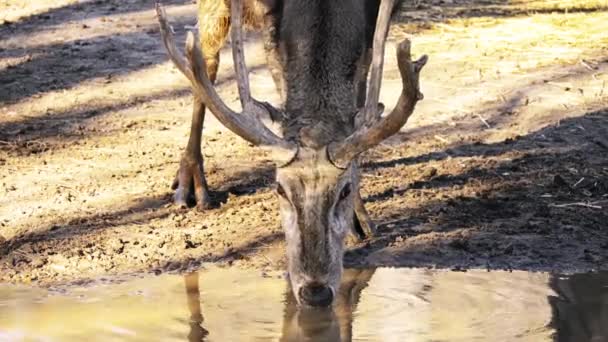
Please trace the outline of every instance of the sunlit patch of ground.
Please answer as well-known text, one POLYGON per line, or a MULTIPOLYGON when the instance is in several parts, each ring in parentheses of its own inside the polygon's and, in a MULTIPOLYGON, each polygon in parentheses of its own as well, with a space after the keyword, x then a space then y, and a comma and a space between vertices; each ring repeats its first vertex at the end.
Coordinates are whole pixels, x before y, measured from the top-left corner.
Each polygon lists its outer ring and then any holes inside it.
POLYGON ((21 19, 43 13, 52 9, 57 8, 64 7, 64 6, 80 2, 87 2, 80 0, 41 0, 29 1, 7 0, 0 0, 0 24, 5 25, 9 23, 13 23, 18 21, 21 19))
POLYGON ((511 8, 520 8, 531 11, 551 11, 555 10, 564 11, 597 10, 606 10, 608 3, 606 0, 530 0, 510 0, 507 5, 511 8))
MULTIPOLYGON (((608 26, 608 12, 543 14, 527 16, 493 18, 489 17, 456 19, 448 20, 449 24, 437 25, 416 35, 407 34, 407 24, 392 27, 393 39, 398 40, 408 36, 414 38, 414 52, 430 54, 431 58, 426 74, 428 78, 424 85, 426 101, 419 105, 418 115, 413 116, 411 128, 416 130, 428 123, 455 125, 466 117, 477 117, 483 135, 497 135, 497 139, 503 139, 510 134, 524 134, 565 115, 579 115, 604 105, 606 96, 606 64, 608 52, 608 36, 604 33, 608 26), (507 123, 513 128, 502 130, 507 123), (510 118, 514 113, 518 114, 516 119, 510 118)), ((395 84, 399 82, 395 66, 386 73, 393 76, 395 84)))
MULTIPOLYGON (((84 2, 46 2, 49 7, 27 7, 11 23, 0 28, 0 280, 53 282, 127 271, 176 269, 201 260, 227 260, 244 266, 279 267, 284 259, 269 157, 226 131, 208 113, 203 146, 209 182, 217 208, 203 213, 173 209, 170 186, 189 132, 190 98, 187 81, 167 61, 154 19, 153 3, 145 0, 84 2), (50 19, 35 17, 40 13, 50 14, 50 19)), ((415 18, 416 23, 396 21, 389 38, 381 100, 391 108, 401 87, 394 56, 395 41, 411 37, 415 56, 426 52, 431 58, 421 81, 425 98, 401 133, 367 155, 363 190, 373 217, 380 221, 382 235, 361 252, 382 261, 387 247, 413 257, 389 262, 397 265, 406 261, 453 266, 469 256, 476 266, 484 264, 486 238, 490 233, 502 251, 519 245, 504 232, 525 230, 521 213, 530 213, 532 222, 547 223, 541 212, 550 204, 603 201, 602 178, 608 171, 599 158, 606 114, 587 115, 606 107, 608 100, 608 15, 603 1, 502 1, 480 2, 455 0, 450 4, 421 4, 429 8, 405 8, 398 18, 415 18), (549 187, 557 174, 570 186, 582 179, 570 195, 549 187), (459 241, 478 241, 482 247, 463 250, 459 241), (441 257, 431 253, 439 245, 447 251, 441 257), (503 197, 514 198, 513 203, 502 202, 503 197), (519 191, 529 187, 530 197, 519 191)), ((556 231, 595 237, 594 243, 574 245, 573 251, 585 257, 560 262, 561 267, 595 267, 607 259, 600 247, 604 233, 588 231, 596 218, 606 218, 603 203, 579 208, 580 217, 569 207, 549 207, 553 216, 573 220, 556 226, 556 231), (589 256, 576 248, 589 250, 589 256)), ((274 103, 279 102, 256 35, 252 34, 246 49, 254 95, 274 103)), ((238 107, 238 95, 233 79, 230 51, 224 48, 217 88, 230 105, 238 107)), ((194 24, 194 5, 189 1, 172 1, 168 11, 180 40, 185 34, 184 26, 194 24)), ((513 254, 500 254, 498 265, 526 266, 516 247, 513 254)), ((533 236, 529 245, 546 252, 560 244, 538 245, 542 233, 533 236)), ((5 1, 0 4, 21 8, 22 1, 5 1)), ((535 267, 549 269, 548 262, 535 267)))

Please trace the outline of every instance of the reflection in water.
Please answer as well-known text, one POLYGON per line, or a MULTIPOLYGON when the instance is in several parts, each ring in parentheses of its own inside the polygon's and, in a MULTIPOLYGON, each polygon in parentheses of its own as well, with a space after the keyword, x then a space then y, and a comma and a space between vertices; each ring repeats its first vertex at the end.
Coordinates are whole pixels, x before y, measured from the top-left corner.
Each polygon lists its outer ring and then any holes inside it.
POLYGON ((106 283, 58 292, 0 285, 0 341, 158 341, 323 341, 526 341, 608 341, 608 274, 584 274, 567 277, 557 277, 545 273, 469 271, 465 273, 414 269, 394 269, 381 268, 374 270, 346 270, 333 309, 298 309, 287 282, 276 274, 264 278, 256 272, 231 269, 212 269, 180 276, 166 275, 153 278, 135 279, 120 283, 106 283))
MULTIPOLYGON (((326 309, 314 308, 306 309, 298 308, 294 296, 288 284, 285 293, 285 304, 281 342, 310 341, 352 341, 352 326, 353 314, 362 291, 367 285, 375 270, 371 269, 364 270, 349 270, 345 272, 340 289, 337 295, 335 307, 326 309)), ((210 333, 202 326, 203 318, 201 311, 201 307, 198 271, 184 275, 186 288, 187 300, 190 316, 190 332, 187 339, 191 342, 201 342, 210 333)))
POLYGON ((198 272, 185 274, 184 278, 187 298, 187 303, 190 315, 189 325, 190 327, 190 331, 188 335, 188 342, 202 342, 209 333, 202 327, 203 319, 201 311, 201 305, 199 283, 199 276, 198 272))
POLYGON ((567 278, 561 277, 552 277, 550 284, 555 291, 557 295, 549 298, 553 312, 552 326, 555 330, 555 341, 582 341, 603 342, 608 341, 608 272, 598 274, 578 274, 567 278))
POLYGON ((366 287, 375 270, 366 270, 348 270, 344 273, 341 285, 336 298, 336 302, 333 308, 325 309, 312 308, 308 309, 298 309, 296 305, 296 301, 289 287, 285 290, 286 296, 286 306, 283 321, 283 325, 281 342, 310 341, 352 341, 352 331, 353 313, 360 298, 362 290, 366 287))

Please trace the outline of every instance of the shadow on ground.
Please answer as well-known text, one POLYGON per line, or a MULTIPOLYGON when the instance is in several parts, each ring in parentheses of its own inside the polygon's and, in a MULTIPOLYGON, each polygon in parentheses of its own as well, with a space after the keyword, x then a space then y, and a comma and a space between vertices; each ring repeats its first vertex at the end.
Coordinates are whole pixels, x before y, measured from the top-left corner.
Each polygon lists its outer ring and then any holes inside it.
MULTIPOLYGON (((33 35, 46 29, 53 26, 59 26, 75 20, 90 19, 121 14, 126 14, 154 9, 156 1, 138 0, 97 0, 83 2, 79 1, 65 6, 50 9, 44 12, 29 16, 24 17, 14 22, 4 21, 0 26, 0 35, 3 36, 12 34, 27 35, 33 35)), ((183 5, 193 3, 188 0, 163 0, 162 3, 166 5, 183 5)))
POLYGON ((429 1, 403 1, 394 21, 398 23, 414 24, 413 29, 419 31, 431 28, 433 23, 439 23, 457 19, 489 17, 495 18, 525 16, 534 14, 596 12, 608 10, 608 4, 601 1, 552 1, 529 1, 525 3, 514 3, 508 0, 433 0, 429 1))
MULTIPOLYGON (((379 225, 379 236, 349 250, 345 256, 345 265, 350 267, 397 266, 539 270, 563 272, 604 268, 608 259, 608 233, 605 228, 608 217, 608 143, 596 137, 608 137, 608 112, 600 111, 571 119, 519 138, 495 144, 465 144, 407 162, 381 161, 367 166, 370 172, 378 174, 386 183, 382 186, 372 186, 366 203, 379 225), (392 180, 398 180, 403 186, 393 186, 392 180)), ((223 190, 235 196, 215 211, 210 221, 194 211, 182 212, 170 207, 170 193, 159 198, 143 199, 128 209, 79 218, 37 229, 37 233, 18 236, 2 244, 2 263, 13 277, 35 270, 49 282, 62 273, 51 267, 69 267, 71 272, 91 272, 92 267, 107 272, 184 270, 208 261, 234 263, 263 258, 264 250, 282 239, 275 207, 269 206, 274 195, 265 189, 273 180, 270 166, 263 166, 246 177, 236 174, 226 180, 223 190), (256 217, 271 214, 264 226, 256 217), (234 239, 230 234, 239 234, 250 237, 234 239)))
POLYGON ((347 264, 354 266, 417 266, 466 268, 479 267, 514 269, 571 271, 588 264, 598 268, 605 268, 608 252, 608 232, 605 225, 608 215, 608 141, 602 138, 608 136, 608 114, 605 110, 588 114, 583 117, 565 120, 559 124, 516 139, 494 144, 478 143, 453 147, 439 153, 433 153, 405 160, 384 161, 367 165, 371 172, 380 172, 385 177, 401 178, 407 185, 371 194, 366 200, 379 212, 380 235, 362 247, 353 249, 346 256, 347 264), (408 175, 419 163, 427 163, 431 167, 408 175))

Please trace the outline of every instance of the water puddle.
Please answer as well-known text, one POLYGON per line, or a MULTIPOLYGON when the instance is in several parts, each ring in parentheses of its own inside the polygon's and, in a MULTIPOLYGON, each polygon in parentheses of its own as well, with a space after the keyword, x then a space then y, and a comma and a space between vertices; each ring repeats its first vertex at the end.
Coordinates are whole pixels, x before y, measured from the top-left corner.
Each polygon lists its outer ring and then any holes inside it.
POLYGON ((335 307, 331 310, 297 310, 284 279, 278 273, 263 276, 259 272, 215 268, 183 276, 167 275, 130 280, 120 283, 102 283, 61 291, 0 285, 0 341, 340 341, 608 341, 608 273, 583 274, 564 277, 542 273, 483 271, 455 272, 420 269, 402 269, 346 270, 335 307))

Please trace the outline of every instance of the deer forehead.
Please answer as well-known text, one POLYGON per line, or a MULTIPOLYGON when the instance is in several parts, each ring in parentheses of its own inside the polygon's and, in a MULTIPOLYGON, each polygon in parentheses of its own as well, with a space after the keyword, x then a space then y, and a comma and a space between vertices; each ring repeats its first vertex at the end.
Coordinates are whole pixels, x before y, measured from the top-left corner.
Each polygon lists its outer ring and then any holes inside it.
POLYGON ((310 190, 315 189, 319 190, 334 187, 350 174, 350 170, 345 170, 338 168, 331 163, 328 158, 326 148, 318 149, 300 148, 298 154, 294 160, 288 165, 277 169, 277 181, 282 184, 291 187, 303 187, 310 190))

